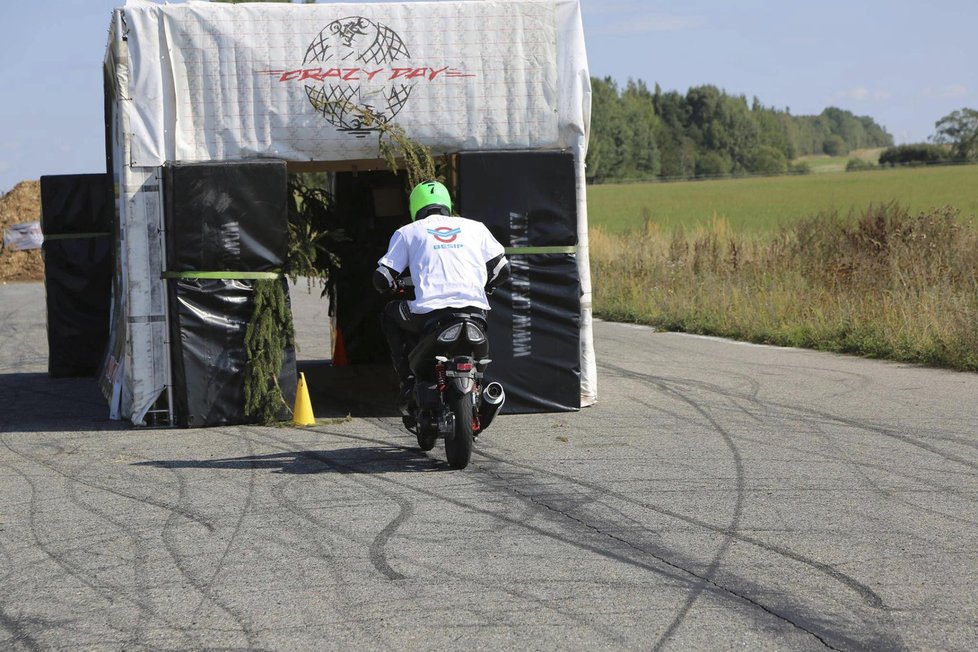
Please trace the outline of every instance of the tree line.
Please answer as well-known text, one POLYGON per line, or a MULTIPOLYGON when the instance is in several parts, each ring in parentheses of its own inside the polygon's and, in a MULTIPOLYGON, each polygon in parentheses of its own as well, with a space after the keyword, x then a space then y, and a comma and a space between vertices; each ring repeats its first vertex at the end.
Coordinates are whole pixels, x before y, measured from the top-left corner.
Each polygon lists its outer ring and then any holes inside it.
POLYGON ((924 165, 954 163, 972 163, 978 160, 978 110, 966 108, 954 111, 935 122, 935 133, 930 139, 932 143, 911 143, 888 148, 879 156, 879 166, 924 165))
POLYGON ((590 139, 586 162, 588 179, 591 183, 628 179, 712 177, 729 175, 770 174, 807 171, 804 166, 793 165, 792 160, 804 155, 825 153, 837 157, 855 149, 893 146, 893 137, 871 118, 833 107, 827 108, 820 115, 792 116, 788 108, 783 110, 764 106, 756 96, 749 103, 744 95, 730 95, 712 85, 691 87, 685 94, 674 91, 663 92, 657 83, 651 91, 642 80, 630 81, 621 89, 610 76, 603 79, 592 78, 592 107, 590 139))

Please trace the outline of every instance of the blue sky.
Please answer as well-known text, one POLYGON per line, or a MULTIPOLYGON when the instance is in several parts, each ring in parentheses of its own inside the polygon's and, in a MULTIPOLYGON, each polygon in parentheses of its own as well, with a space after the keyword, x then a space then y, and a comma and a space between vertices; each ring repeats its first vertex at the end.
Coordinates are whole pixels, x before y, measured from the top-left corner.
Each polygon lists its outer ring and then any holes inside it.
MULTIPOLYGON (((740 0, 735 3, 718 0, 582 0, 590 71, 598 77, 611 76, 623 84, 630 77, 684 92, 692 85, 713 84, 735 95, 757 96, 765 105, 788 109, 795 115, 815 113, 834 105, 876 119, 900 142, 919 142, 932 135, 936 120, 958 108, 978 106, 978 40, 974 36, 978 7, 974 0, 847 0, 740 0)), ((102 63, 111 11, 125 0, 2 0, 0 10, 0 193, 22 180, 49 174, 97 172, 105 168, 102 122, 102 63)))

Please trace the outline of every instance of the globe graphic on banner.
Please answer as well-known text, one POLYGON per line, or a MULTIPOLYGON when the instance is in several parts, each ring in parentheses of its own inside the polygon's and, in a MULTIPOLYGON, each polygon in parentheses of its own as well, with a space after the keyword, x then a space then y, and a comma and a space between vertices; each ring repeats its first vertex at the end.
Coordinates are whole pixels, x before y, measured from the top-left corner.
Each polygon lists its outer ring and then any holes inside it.
MULTIPOLYGON (((328 77, 319 85, 306 85, 305 90, 311 104, 330 124, 343 131, 351 132, 361 137, 377 129, 377 123, 384 124, 394 118, 409 98, 413 86, 387 79, 390 75, 381 74, 369 79, 361 78, 355 81, 347 81, 337 77, 328 77), (372 116, 378 122, 372 124, 367 115, 372 116)), ((327 25, 310 44, 305 55, 304 64, 318 63, 324 67, 341 68, 358 67, 367 70, 374 70, 411 56, 398 34, 389 28, 363 17, 354 16, 336 20, 327 25)))

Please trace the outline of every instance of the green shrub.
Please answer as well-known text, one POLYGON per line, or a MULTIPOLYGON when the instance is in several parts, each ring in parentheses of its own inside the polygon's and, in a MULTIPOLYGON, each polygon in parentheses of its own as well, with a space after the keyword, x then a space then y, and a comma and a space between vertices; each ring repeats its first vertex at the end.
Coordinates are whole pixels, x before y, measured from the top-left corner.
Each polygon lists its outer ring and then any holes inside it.
POLYGON ((771 146, 761 145, 754 153, 750 161, 750 171, 757 174, 773 175, 785 173, 788 167, 788 163, 784 153, 779 149, 771 146))
POLYGON ((879 160, 880 166, 935 164, 949 161, 951 157, 948 149, 944 146, 925 143, 917 143, 897 146, 888 148, 881 153, 879 160))
POLYGON ((707 151, 700 155, 696 163, 696 175, 702 177, 711 177, 726 176, 731 172, 732 166, 731 160, 725 155, 715 151, 707 151))
POLYGON ((846 166, 846 172, 871 170, 879 167, 871 163, 859 158, 853 157, 848 160, 846 166))

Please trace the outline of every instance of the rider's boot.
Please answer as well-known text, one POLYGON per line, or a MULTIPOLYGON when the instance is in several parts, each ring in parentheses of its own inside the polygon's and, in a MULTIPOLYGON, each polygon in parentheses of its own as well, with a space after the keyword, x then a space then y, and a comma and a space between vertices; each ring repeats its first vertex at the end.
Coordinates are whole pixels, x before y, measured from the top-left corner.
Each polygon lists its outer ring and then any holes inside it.
POLYGON ((399 382, 399 390, 397 404, 397 408, 402 416, 408 416, 411 412, 410 408, 413 396, 415 383, 415 379, 413 375, 409 375, 401 378, 399 382))

